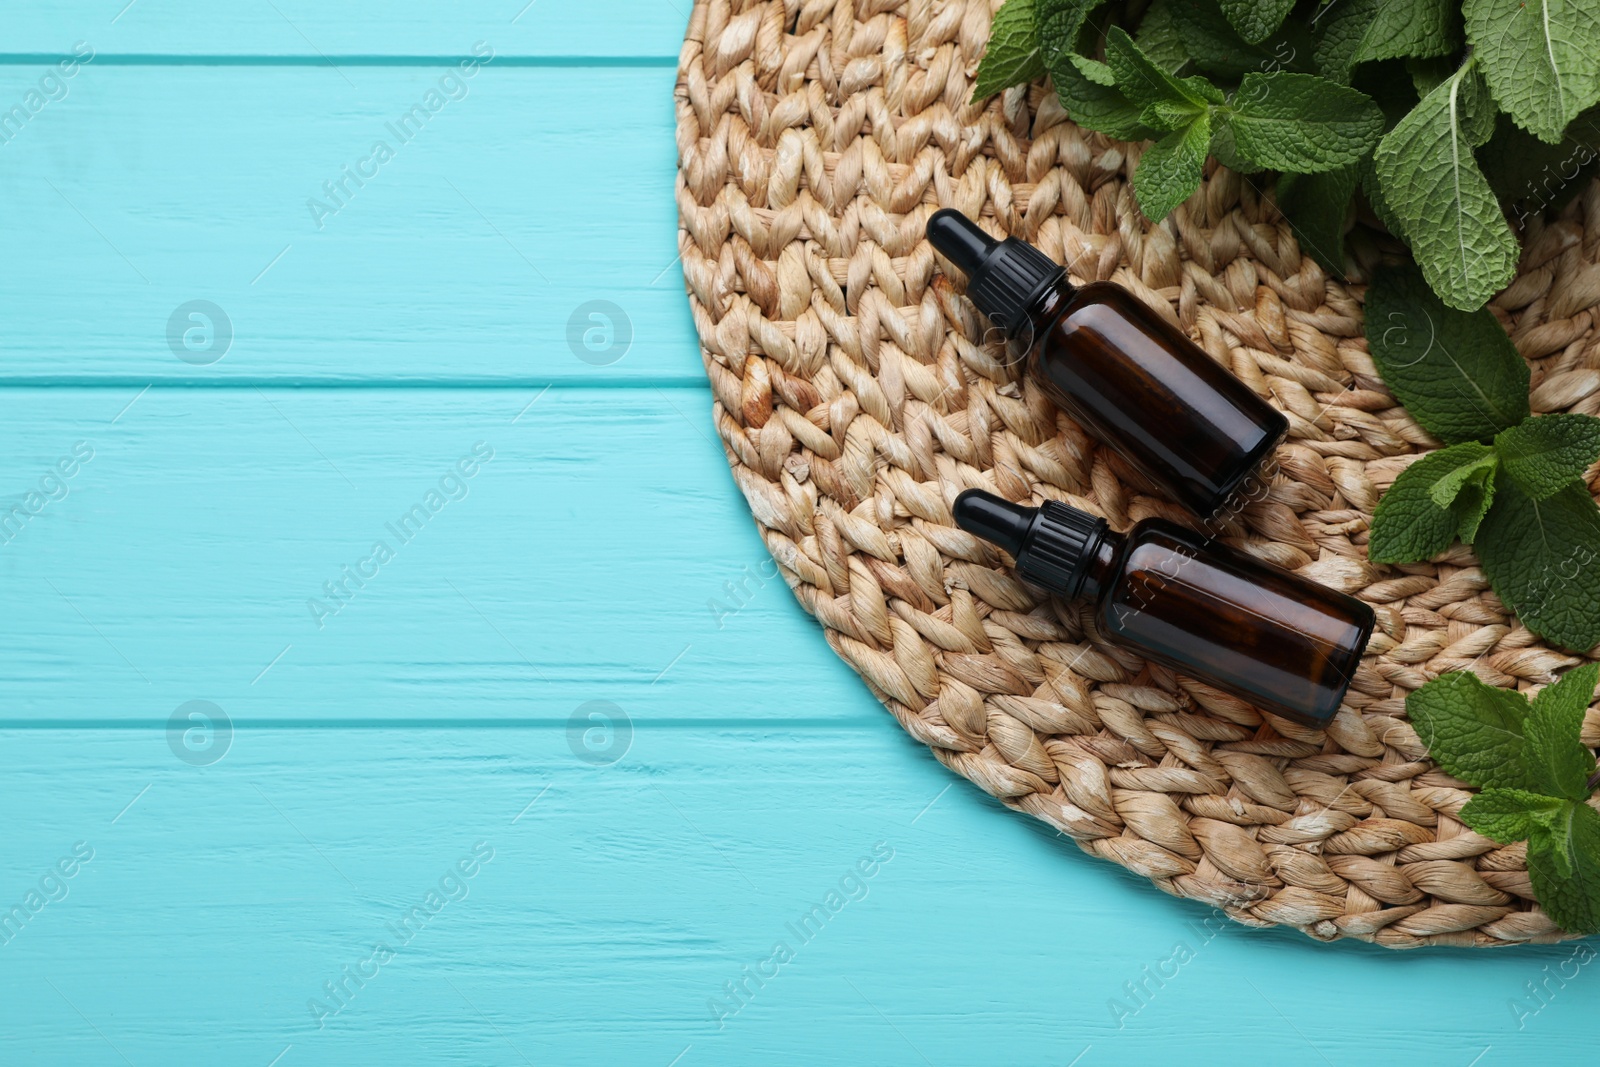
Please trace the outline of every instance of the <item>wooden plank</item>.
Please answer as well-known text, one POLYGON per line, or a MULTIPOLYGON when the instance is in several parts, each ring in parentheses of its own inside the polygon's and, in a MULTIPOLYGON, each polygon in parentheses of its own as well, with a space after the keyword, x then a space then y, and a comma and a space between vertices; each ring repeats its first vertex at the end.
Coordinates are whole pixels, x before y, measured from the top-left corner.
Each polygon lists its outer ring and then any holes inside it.
POLYGON ((104 0, 9 11, 1 112, 39 83, 32 54, 92 40, 99 56, 0 149, 8 216, 2 361, 10 499, 59 494, 0 544, 0 648, 6 655, 0 911, 63 891, 0 945, 8 1059, 31 1063, 750 1063, 1011 1063, 1184 1062, 1575 1063, 1589 1052, 1587 1000, 1572 948, 1403 956, 1218 925, 957 782, 890 722, 776 582, 753 583, 765 554, 710 436, 692 332, 675 267, 671 68, 687 11, 658 0, 360 6, 289 0, 224 8, 181 0, 104 0), (305 204, 479 38, 500 56, 317 231, 305 204), (306 1005, 481 840, 496 857, 319 1031, 306 1005), (482 440, 492 459, 319 630, 305 605, 482 440), (895 857, 720 1028, 709 1005, 882 840, 895 857), (571 312, 595 298, 623 306, 635 337, 621 362, 591 366, 566 347, 571 312), (219 363, 183 362, 167 345, 168 318, 196 298, 225 308, 236 336, 219 363), (214 701, 232 731, 169 728, 189 700, 214 701), (70 881, 42 881, 79 840, 96 850, 70 881), (80 439, 96 452, 61 483, 42 480, 80 439), (615 702, 626 727, 590 718, 596 700, 615 702), (464 380, 521 388, 433 388, 464 380))
POLYGON ((516 719, 599 699, 614 701, 634 718, 852 718, 879 712, 795 602, 770 561, 712 435, 708 389, 670 389, 156 389, 8 389, 8 405, 23 415, 0 431, 11 464, 0 519, 0 580, 21 609, 0 613, 0 653, 9 665, 4 720, 163 719, 189 699, 212 700, 237 719, 516 719), (738 704, 709 697, 739 686, 738 704))
POLYGON ((381 18, 365 5, 320 3, 315 0, 277 0, 264 4, 224 5, 186 0, 73 0, 67 3, 20 7, 6 14, 6 49, 13 53, 61 53, 83 39, 103 53, 198 57, 233 56, 302 57, 322 63, 323 57, 440 55, 465 52, 475 40, 488 40, 504 55, 548 57, 675 56, 688 18, 688 0, 501 0, 497 2, 398 0, 382 7, 381 18))
MULTIPOLYGON (((94 852, 0 947, 8 1057, 18 1062, 104 1063, 323 1063, 570 1064, 867 1063, 1157 1063, 1181 1045, 1184 1062, 1469 1063, 1491 1046, 1486 1062, 1575 1063, 1588 1050, 1591 1025, 1581 972, 1520 1029, 1507 1004, 1572 956, 1572 946, 1494 953, 1434 952, 1401 957, 1361 946, 1319 947, 1296 934, 1207 925, 1207 909, 1167 897, 958 782, 884 718, 868 729, 641 729, 625 759, 601 768, 574 759, 562 730, 289 729, 240 731, 225 759, 202 768, 175 759, 160 729, 4 731, 9 768, 0 785, 9 838, 0 859, 0 902, 17 905, 79 841, 94 852), (431 914, 416 917, 408 940, 390 930, 482 842, 494 855, 470 876, 447 881, 431 914), (325 991, 349 966, 368 974, 336 1004, 325 991), (794 931, 815 904, 825 908, 803 941, 794 931), (395 951, 387 963, 368 963, 379 941, 395 951), (746 981, 742 1005, 727 998, 726 983, 746 981), (310 1000, 340 1009, 317 1025, 310 1000), (1114 1016, 1113 999, 1139 1008, 1114 1016)), ((728 682, 720 699, 737 702, 743 689, 728 682)))
POLYGON ((443 75, 437 67, 354 68, 349 85, 334 71, 295 67, 98 67, 83 65, 64 99, 49 104, 1 145, 0 190, 13 220, 0 276, 8 327, 0 344, 0 384, 112 381, 129 384, 286 381, 693 382, 703 376, 677 256, 671 69, 557 70, 486 66, 458 87, 462 98, 428 97, 443 75), (414 103, 429 117, 404 120, 414 103))

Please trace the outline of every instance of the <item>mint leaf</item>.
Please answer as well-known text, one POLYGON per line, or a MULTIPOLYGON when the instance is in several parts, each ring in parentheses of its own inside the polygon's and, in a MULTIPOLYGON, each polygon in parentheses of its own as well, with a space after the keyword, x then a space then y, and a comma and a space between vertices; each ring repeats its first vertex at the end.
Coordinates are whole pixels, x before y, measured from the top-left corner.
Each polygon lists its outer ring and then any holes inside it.
POLYGON ((1275 198, 1278 206, 1290 223, 1301 249, 1308 254, 1327 272, 1337 277, 1345 275, 1344 236, 1350 213, 1350 205, 1360 172, 1359 164, 1352 164, 1317 174, 1284 174, 1278 179, 1275 198))
POLYGON ((1173 76, 1150 61, 1121 27, 1112 27, 1107 33, 1105 61, 1114 74, 1117 86, 1132 102, 1145 106, 1161 102, 1192 105, 1201 110, 1212 104, 1222 104, 1226 97, 1203 77, 1195 76, 1180 78, 1173 76))
MULTIPOLYGON (((1425 560, 1448 548, 1458 535, 1465 517, 1478 511, 1484 490, 1466 486, 1466 479, 1482 469, 1484 459, 1494 460, 1493 449, 1476 442, 1467 442, 1432 452, 1405 469, 1378 503, 1372 523, 1368 548, 1369 559, 1376 563, 1401 563, 1425 560), (1440 484, 1454 488, 1441 493, 1440 484)), ((1480 513, 1473 521, 1474 530, 1481 517, 1480 513)))
POLYGON ((1532 885, 1542 907, 1559 926, 1573 933, 1586 934, 1600 932, 1600 814, 1583 802, 1566 805, 1549 830, 1537 826, 1529 840, 1527 859, 1532 885))
POLYGON ((1282 71, 1245 74, 1230 106, 1217 111, 1231 132, 1238 154, 1260 167, 1299 173, 1318 173, 1357 162, 1377 145, 1385 127, 1382 113, 1369 97, 1356 90, 1313 75, 1282 71))
POLYGON ((1064 56, 1076 51, 1080 33, 1089 15, 1104 0, 1034 0, 1034 21, 1037 28, 1037 38, 1046 67, 1053 73, 1060 65, 1064 56))
POLYGON ((1448 510, 1457 520, 1457 534, 1463 542, 1472 543, 1480 525, 1493 503, 1495 492, 1494 476, 1500 459, 1491 449, 1473 442, 1455 448, 1482 448, 1485 454, 1449 472, 1432 486, 1430 495, 1437 506, 1448 510))
POLYGON ((1034 0, 1007 0, 994 17, 986 50, 980 62, 976 76, 972 102, 977 103, 1009 87, 1029 82, 1045 74, 1045 66, 1038 41, 1035 21, 1034 0))
POLYGON ((1154 103, 1145 108, 1142 114, 1144 120, 1148 125, 1167 131, 1182 129, 1194 122, 1206 110, 1185 101, 1180 103, 1162 100, 1154 103))
POLYGON ((1514 788, 1489 788, 1474 796, 1460 811, 1460 820, 1477 832, 1502 844, 1508 844, 1528 838, 1539 828, 1548 828, 1568 803, 1562 799, 1514 788))
POLYGON ((1220 6, 1229 23, 1247 43, 1259 43, 1277 30, 1295 4, 1296 0, 1220 0, 1220 6))
POLYGON ((1203 112, 1187 128, 1167 134, 1144 154, 1132 178, 1133 188, 1141 211, 1152 221, 1159 221, 1190 196, 1199 186, 1211 137, 1209 116, 1203 112))
POLYGON ((1483 173, 1500 198, 1516 226, 1535 214, 1560 209, 1587 185, 1600 166, 1600 155, 1593 146, 1600 144, 1600 109, 1590 109, 1571 122, 1559 144, 1548 144, 1517 126, 1507 115, 1499 119, 1493 137, 1476 154, 1483 173))
POLYGON ((1532 852, 1537 845, 1541 848, 1543 865, 1550 867, 1551 873, 1562 879, 1570 878, 1573 874, 1572 833, 1577 804, 1571 801, 1563 801, 1562 806, 1551 816, 1545 833, 1541 833, 1536 825, 1530 834, 1528 852, 1532 852))
POLYGON ((1431 57, 1453 52, 1459 47, 1461 36, 1458 6, 1445 0, 1338 0, 1337 4, 1324 9, 1325 23, 1316 51, 1317 67, 1327 77, 1347 83, 1353 66, 1363 62, 1404 57, 1431 57))
POLYGON ((1235 143, 1232 130, 1227 121, 1220 121, 1213 124, 1213 130, 1210 153, 1220 164, 1240 174, 1250 174, 1262 171, 1264 167, 1242 156, 1235 143))
POLYGON ((1434 57, 1410 57, 1405 62, 1405 67, 1418 99, 1425 97, 1436 88, 1451 77, 1462 66, 1459 57, 1452 55, 1442 55, 1434 57))
POLYGON ((1463 490, 1475 485, 1482 486, 1491 481, 1499 459, 1492 448, 1472 441, 1442 451, 1448 452, 1476 453, 1476 457, 1456 467, 1438 480, 1432 488, 1430 494, 1434 503, 1441 508, 1447 508, 1462 495, 1463 490))
POLYGON ((1495 496, 1494 467, 1486 469, 1480 467, 1474 472, 1473 479, 1465 484, 1449 509, 1458 517, 1457 535, 1464 543, 1473 544, 1476 540, 1478 531, 1492 506, 1495 496))
POLYGON ((1114 76, 1108 66, 1095 60, 1069 53, 1052 73, 1052 80, 1061 103, 1075 123, 1083 127, 1101 132, 1119 140, 1138 141, 1157 136, 1159 131, 1143 123, 1143 108, 1132 103, 1114 84, 1114 76))
POLYGON ((1596 687, 1600 682, 1600 664, 1587 663, 1565 672, 1561 678, 1540 690, 1532 702, 1532 709, 1537 710, 1543 705, 1550 706, 1545 715, 1567 720, 1571 737, 1577 740, 1584 713, 1594 700, 1596 687))
POLYGON ((1170 0, 1154 0, 1140 22, 1135 40, 1142 52, 1156 65, 1170 72, 1175 71, 1189 60, 1183 32, 1174 14, 1170 0))
POLYGON ((1529 368, 1491 312, 1485 309, 1469 312, 1447 308, 1413 267, 1384 268, 1376 274, 1367 292, 1365 329, 1370 352, 1386 384, 1419 423, 1446 442, 1487 439, 1528 417, 1529 368))
POLYGON ((1525 783, 1523 723, 1528 711, 1528 702, 1518 693, 1489 686, 1469 672, 1451 672, 1430 681, 1407 696, 1406 707, 1411 722, 1437 764, 1453 776, 1481 788, 1521 788, 1525 783))
POLYGON ((1546 498, 1583 474, 1600 455, 1600 418, 1583 414, 1557 413, 1528 419, 1499 433, 1495 439, 1495 447, 1507 472, 1529 496, 1537 500, 1546 498))
POLYGON ((1600 511, 1582 483, 1575 481, 1544 500, 1534 500, 1510 477, 1497 482, 1497 499, 1477 532, 1475 548, 1496 595, 1517 613, 1525 627, 1550 641, 1576 651, 1586 651, 1600 641, 1600 561, 1600 511))
POLYGON ((1407 713, 1437 764, 1450 774, 1482 788, 1459 812, 1462 822, 1501 844, 1528 838, 1527 861, 1533 888, 1544 910, 1563 928, 1574 933, 1600 932, 1600 813, 1588 806, 1588 777, 1595 769, 1594 755, 1578 739, 1583 716, 1600 678, 1600 664, 1589 664, 1569 672, 1538 695, 1530 708, 1520 694, 1487 686, 1468 672, 1445 674, 1413 692, 1407 700, 1407 713))
POLYGON ((1283 68, 1298 69, 1310 58, 1312 48, 1304 27, 1292 24, 1269 40, 1258 44, 1247 43, 1229 23, 1216 0, 1169 0, 1173 20, 1181 30, 1185 50, 1198 67, 1221 76, 1236 78, 1250 71, 1265 71, 1283 68))
POLYGON ((1548 143, 1559 141, 1566 126, 1582 111, 1600 99, 1600 12, 1590 0, 1467 0, 1463 5, 1467 37, 1497 102, 1522 127, 1548 143))
POLYGON ((1404 222, 1389 206, 1383 195, 1376 173, 1372 158, 1368 157, 1359 164, 1360 172, 1360 188, 1374 212, 1387 230, 1396 237, 1407 240, 1404 228, 1404 222))
POLYGON ((1374 154, 1374 168, 1388 211, 1401 220, 1404 235, 1431 287, 1451 306, 1469 310, 1479 307, 1514 275, 1520 247, 1471 151, 1492 134, 1494 110, 1471 60, 1430 93, 1381 140, 1374 154))
POLYGON ((1593 698, 1596 684, 1600 679, 1600 664, 1590 663, 1570 670, 1558 681, 1542 690, 1535 698, 1524 726, 1525 745, 1524 756, 1532 776, 1552 795, 1583 802, 1592 793, 1587 780, 1597 770, 1594 752, 1580 742, 1579 736, 1586 710, 1593 698))

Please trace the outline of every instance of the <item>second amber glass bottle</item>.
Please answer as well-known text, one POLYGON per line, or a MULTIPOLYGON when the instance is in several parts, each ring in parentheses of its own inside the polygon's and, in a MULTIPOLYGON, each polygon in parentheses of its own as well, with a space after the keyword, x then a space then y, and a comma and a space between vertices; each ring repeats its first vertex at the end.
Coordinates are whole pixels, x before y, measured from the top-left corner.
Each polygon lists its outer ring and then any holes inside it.
POLYGON ((945 209, 930 217, 926 234, 934 247, 968 276, 968 296, 1011 342, 1027 351, 1028 371, 1047 394, 1090 433, 1117 450, 1157 487, 1202 516, 1209 515, 1242 487, 1287 433, 1287 420, 1179 331, 1122 288, 1105 282, 1072 287, 1063 269, 1038 250, 1015 238, 996 241, 960 212, 945 209))
POLYGON ((957 525, 1000 546, 1013 556, 1019 577, 1065 598, 1088 597, 1097 601, 1096 627, 1103 638, 1286 718, 1320 729, 1336 714, 1374 628, 1376 614, 1367 603, 1251 557, 1164 519, 1144 519, 1123 536, 1110 531, 1104 520, 1052 500, 1037 508, 1019 505, 980 490, 966 490, 953 503, 957 525))

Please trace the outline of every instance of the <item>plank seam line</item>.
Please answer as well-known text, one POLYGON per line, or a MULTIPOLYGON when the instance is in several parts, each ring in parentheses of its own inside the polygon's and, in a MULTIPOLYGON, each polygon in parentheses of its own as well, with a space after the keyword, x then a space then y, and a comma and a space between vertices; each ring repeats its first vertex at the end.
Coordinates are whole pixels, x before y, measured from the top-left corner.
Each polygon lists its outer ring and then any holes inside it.
MULTIPOLYGON (((360 54, 315 56, 281 55, 132 53, 117 54, 95 53, 93 60, 94 66, 228 66, 251 67, 438 67, 452 65, 475 57, 443 55, 364 55, 360 54)), ((674 69, 678 62, 678 56, 636 55, 504 56, 496 54, 491 69, 506 67, 531 68, 615 68, 674 69)), ((50 65, 73 57, 58 53, 0 53, 0 66, 37 66, 50 65)))
MULTIPOLYGON (((231 725, 234 730, 344 729, 348 730, 401 729, 445 730, 450 729, 498 729, 567 730, 572 724, 571 716, 509 718, 433 718, 319 719, 302 717, 278 719, 232 718, 231 725)), ((881 716, 871 715, 853 719, 795 718, 751 719, 727 718, 635 718, 632 723, 634 729, 755 731, 816 729, 839 730, 877 729, 882 726, 881 716)), ((0 730, 72 731, 77 730, 138 731, 166 731, 171 725, 168 717, 144 719, 66 719, 0 720, 0 730)))
POLYGON ((274 377, 221 379, 213 381, 187 379, 46 377, 32 378, 18 377, 0 378, 0 389, 52 389, 111 390, 153 388, 227 391, 240 389, 323 390, 373 390, 396 389, 508 391, 538 390, 546 388, 596 390, 625 389, 660 389, 710 391, 710 384, 704 375, 583 379, 359 379, 274 377))

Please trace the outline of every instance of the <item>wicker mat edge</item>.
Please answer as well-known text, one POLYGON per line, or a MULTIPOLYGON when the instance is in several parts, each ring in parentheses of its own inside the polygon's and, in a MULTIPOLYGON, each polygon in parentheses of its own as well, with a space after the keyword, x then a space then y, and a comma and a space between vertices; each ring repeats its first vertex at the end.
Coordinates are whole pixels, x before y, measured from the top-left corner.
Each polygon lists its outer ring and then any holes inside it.
MULTIPOLYGON (((989 2, 700 1, 691 14, 676 85, 682 266, 727 461, 794 595, 903 728, 958 774, 1173 895, 1205 902, 1247 926, 1289 925, 1320 941, 1351 937, 1395 948, 1545 943, 1568 937, 1536 906, 1521 844, 1500 847, 1457 819, 1473 790, 1434 767, 1405 716, 1404 695, 1444 671, 1472 668, 1491 683, 1532 691, 1581 659, 1543 644, 1499 604, 1470 551, 1458 545, 1431 563, 1392 568, 1367 562, 1364 541, 1375 502, 1405 466, 1438 445, 1388 394, 1365 349, 1359 288, 1328 277, 1299 247, 1268 197, 1244 177, 1212 168, 1200 190, 1161 225, 1143 220, 1126 181, 1142 149, 1074 127, 1044 86, 1013 90, 978 107, 967 102, 992 11, 989 2), (1088 438, 1015 370, 921 235, 928 214, 947 205, 1036 243, 1081 281, 1115 280, 1174 322, 1290 418, 1273 492, 1244 513, 1229 539, 1252 553, 1372 602, 1380 625, 1341 713, 1324 732, 1286 722, 1100 641, 1086 606, 1046 598, 1012 578, 1002 555, 952 525, 948 506, 961 489, 979 486, 1017 500, 1057 499, 1101 513, 1119 530, 1151 514, 1191 521, 1088 438)), ((1557 218, 1531 222, 1518 278, 1491 305, 1533 370, 1533 410, 1600 413, 1600 186, 1590 186, 1557 218)), ((1583 739, 1600 745, 1600 713, 1589 711, 1583 739)))

